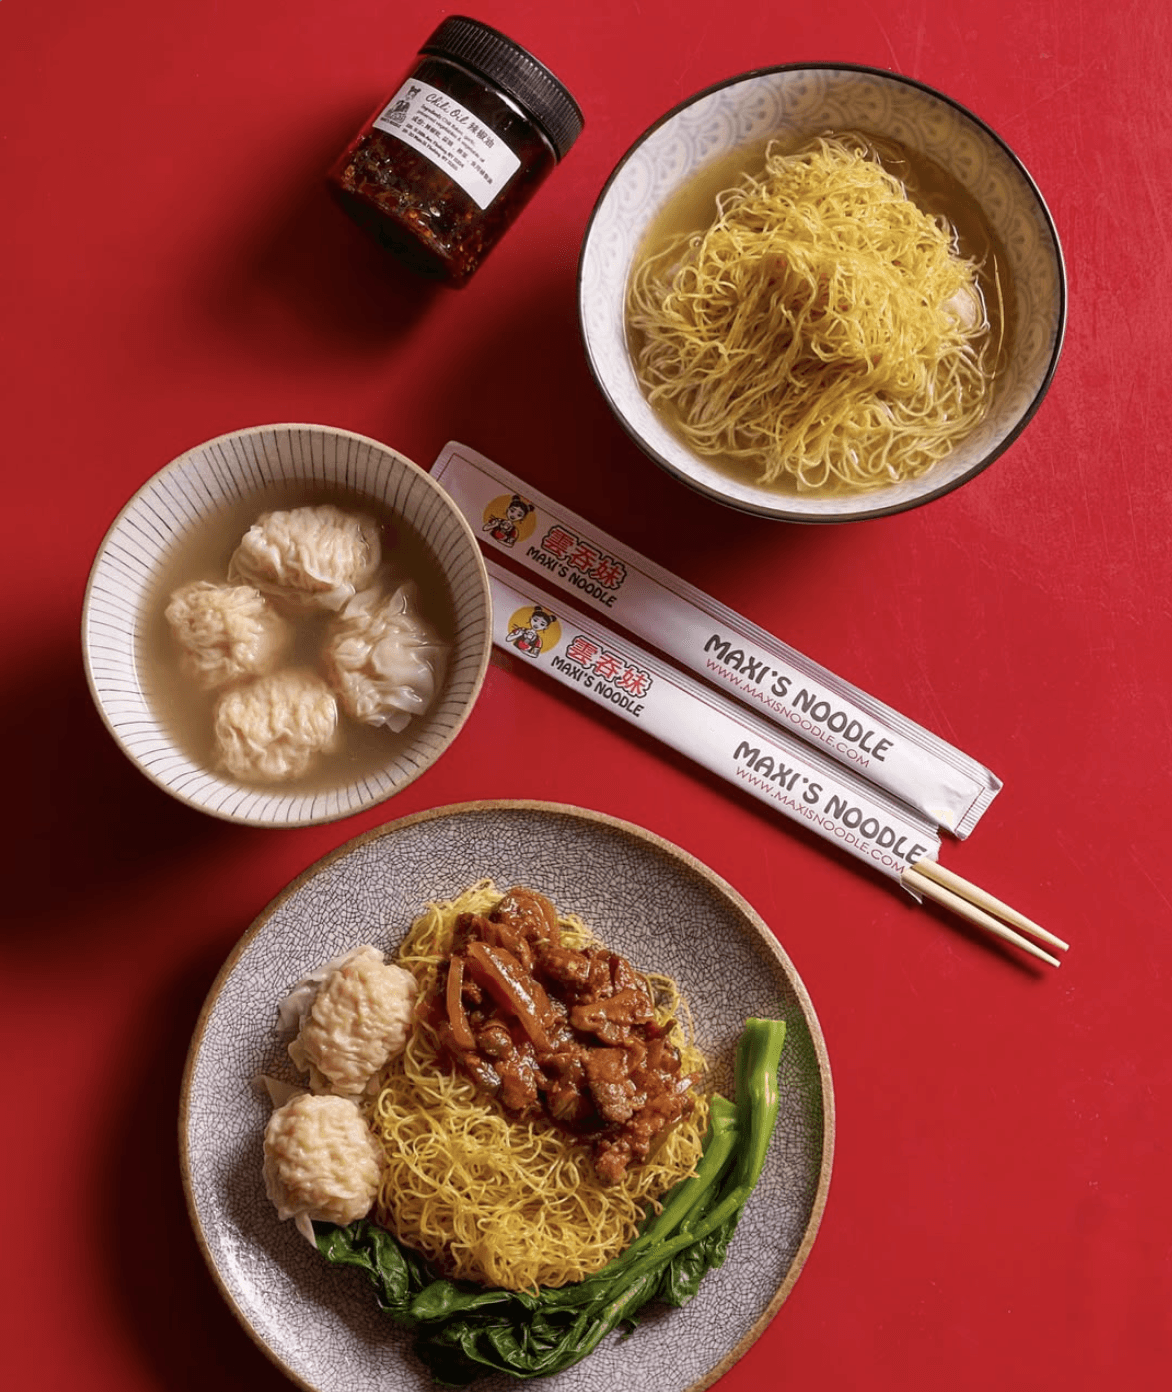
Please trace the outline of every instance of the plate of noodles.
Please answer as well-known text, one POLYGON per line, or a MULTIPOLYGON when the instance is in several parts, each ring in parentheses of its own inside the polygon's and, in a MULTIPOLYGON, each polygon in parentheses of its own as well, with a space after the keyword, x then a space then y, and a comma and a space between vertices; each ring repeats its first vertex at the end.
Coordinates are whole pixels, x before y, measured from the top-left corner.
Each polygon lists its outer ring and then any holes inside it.
POLYGON ((1032 418, 1053 379, 1064 335, 1067 286, 1058 235, 1040 190, 1017 156, 985 122, 943 94, 901 75, 853 65, 795 64, 741 74, 684 100, 641 135, 622 158, 598 198, 581 249, 578 292, 580 324, 590 370, 620 424, 651 460, 707 498, 757 515, 805 523, 857 520, 921 506, 974 477, 1007 450, 1032 418))
MULTIPOLYGON (((367 942, 391 958, 427 906, 454 900, 477 882, 532 886, 647 977, 671 979, 684 998, 695 1042, 706 1061, 700 1091, 733 1097, 736 1044, 749 1017, 786 1022, 778 1081, 778 1120, 759 1181, 743 1210, 723 1264, 706 1273, 695 1296, 679 1307, 645 1305, 633 1333, 612 1332, 584 1359, 544 1380, 562 1391, 647 1383, 661 1392, 695 1392, 718 1378, 762 1334, 795 1283, 816 1235, 829 1187, 834 1133, 831 1075, 822 1033, 804 985, 767 925, 729 885, 683 850, 640 828, 596 812, 541 802, 493 801, 462 804, 406 817, 350 841, 309 868, 264 910, 237 944, 212 986, 194 1034, 183 1081, 180 1128, 182 1174, 193 1227, 215 1282, 249 1335, 296 1384, 320 1392, 429 1388, 436 1384, 413 1350, 412 1337, 381 1312, 363 1273, 330 1265, 274 1207, 265 1192, 263 1138, 273 1104, 256 1079, 265 1076, 297 1083, 277 1011, 290 989, 323 964, 367 942)), ((492 1371, 472 1385, 489 1389, 516 1385, 515 1377, 492 1371)))

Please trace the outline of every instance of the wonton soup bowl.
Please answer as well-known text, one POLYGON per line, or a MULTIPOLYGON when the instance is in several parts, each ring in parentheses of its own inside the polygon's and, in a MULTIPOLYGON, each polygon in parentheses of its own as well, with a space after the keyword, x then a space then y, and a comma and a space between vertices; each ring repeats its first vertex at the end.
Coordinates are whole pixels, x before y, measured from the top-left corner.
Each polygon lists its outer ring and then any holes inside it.
POLYGON ((1009 447, 1036 411, 1056 368, 1065 328, 1066 292, 1062 254, 1053 221, 1030 175, 1006 144, 983 122, 950 99, 913 80, 864 66, 808 64, 755 70, 698 93, 664 116, 635 142, 611 175, 595 206, 581 251, 578 289, 581 330, 590 369, 612 411, 636 444, 667 472, 716 502, 764 517, 808 523, 858 520, 903 511, 940 497, 977 475, 1009 447), (718 169, 716 189, 736 182, 739 152, 745 152, 745 173, 760 168, 765 144, 774 137, 789 145, 835 131, 855 131, 902 146, 911 158, 932 163, 959 184, 990 230, 1004 266, 1008 352, 998 371, 992 404, 983 421, 947 456, 918 477, 866 491, 825 494, 765 485, 723 471, 685 446, 649 404, 635 376, 625 321, 627 286, 639 248, 658 216, 693 182, 718 169))
POLYGON ((228 821, 256 825, 290 827, 331 822, 366 810, 401 791, 439 758, 457 737, 481 690, 491 650, 491 603, 487 574, 474 534, 448 495, 430 475, 393 449, 369 437, 320 425, 274 424, 226 434, 191 449, 151 477, 125 505, 102 542, 91 571, 82 617, 83 654, 90 690, 108 730, 132 762, 162 789, 193 807, 228 821), (386 758, 376 744, 360 769, 339 761, 336 774, 312 787, 237 782, 195 755, 167 721, 167 685, 159 676, 159 655, 146 651, 159 630, 176 563, 219 524, 246 514, 250 522, 284 492, 359 509, 366 503, 426 566, 436 583, 452 641, 442 682, 428 710, 412 719, 402 735, 387 734, 386 758))

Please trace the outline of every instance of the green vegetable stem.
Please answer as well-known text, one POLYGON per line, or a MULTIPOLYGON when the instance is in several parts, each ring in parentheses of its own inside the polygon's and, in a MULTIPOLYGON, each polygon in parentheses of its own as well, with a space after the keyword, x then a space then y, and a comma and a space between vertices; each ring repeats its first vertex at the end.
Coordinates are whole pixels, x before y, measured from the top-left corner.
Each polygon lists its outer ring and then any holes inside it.
POLYGON ((694 1174, 679 1183, 629 1247, 595 1275, 573 1285, 530 1292, 495 1290, 435 1277, 421 1258, 367 1219, 344 1228, 316 1225, 318 1247, 330 1262, 359 1266, 374 1284, 380 1305, 400 1324, 415 1330, 415 1350, 439 1384, 460 1387, 493 1370, 521 1378, 550 1375, 573 1365, 592 1351, 607 1334, 621 1325, 634 1326, 639 1309, 655 1298, 679 1306, 694 1296, 706 1271, 721 1264, 742 1211, 762 1172, 778 1115, 777 1075, 786 1026, 778 1020, 749 1019, 739 1039, 735 1064, 735 1105, 718 1094, 712 1097, 704 1152, 694 1174))

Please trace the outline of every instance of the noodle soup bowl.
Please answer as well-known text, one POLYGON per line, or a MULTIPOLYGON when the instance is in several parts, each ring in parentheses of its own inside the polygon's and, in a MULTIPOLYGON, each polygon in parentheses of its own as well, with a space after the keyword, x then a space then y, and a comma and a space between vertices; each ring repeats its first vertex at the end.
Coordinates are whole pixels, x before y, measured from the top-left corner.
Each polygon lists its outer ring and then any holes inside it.
MULTIPOLYGON (((245 429, 215 438, 188 451, 151 477, 125 505, 102 542, 91 571, 82 616, 83 654, 90 690, 108 730, 129 759, 160 788, 190 806, 230 822, 290 828, 330 822, 365 811, 400 792, 433 765, 457 738, 481 690, 491 650, 491 602, 487 573, 475 536, 448 494, 421 468, 385 444, 345 430, 310 424, 276 424, 245 429), (398 733, 339 718, 342 746, 297 780, 267 783, 237 781, 218 766, 211 734, 210 703, 181 719, 178 657, 163 614, 175 583, 222 576, 240 535, 265 511, 326 502, 374 516, 381 525, 383 552, 397 576, 418 582, 421 611, 449 644, 442 675, 430 704, 398 733)), ((321 663, 314 631, 291 660, 299 664, 321 663)))
POLYGON ((665 470, 712 500, 760 516, 807 523, 859 520, 910 509, 940 497, 977 475, 1008 449, 1039 407, 1055 372, 1064 334, 1066 309, 1065 271, 1057 232, 1041 194, 1019 159, 988 126, 949 98, 913 80, 875 69, 845 65, 792 65, 749 72, 701 92, 669 112, 639 138, 613 171, 594 208, 580 256, 578 294, 581 330, 590 370, 615 416, 636 444, 665 470), (696 453, 649 402, 637 378, 627 320, 628 285, 643 248, 669 231, 698 230, 713 221, 715 194, 763 167, 765 149, 772 140, 788 151, 822 134, 856 132, 884 147, 896 147, 912 169, 938 182, 932 199, 958 228, 965 218, 979 227, 996 268, 1001 350, 984 418, 949 453, 917 477, 852 491, 800 490, 790 483, 762 484, 748 470, 725 467, 696 453))

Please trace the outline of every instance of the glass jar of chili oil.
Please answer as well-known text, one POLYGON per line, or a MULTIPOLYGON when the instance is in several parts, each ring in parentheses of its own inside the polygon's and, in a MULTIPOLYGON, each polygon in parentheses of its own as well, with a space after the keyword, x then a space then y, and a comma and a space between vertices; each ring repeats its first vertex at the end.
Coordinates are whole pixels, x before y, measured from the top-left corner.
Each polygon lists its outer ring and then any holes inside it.
POLYGON ((348 213, 412 269, 452 286, 463 286, 581 133, 584 118, 576 102, 553 74, 524 49, 488 25, 459 15, 445 19, 421 48, 415 65, 395 94, 362 129, 329 172, 329 185, 348 213))

